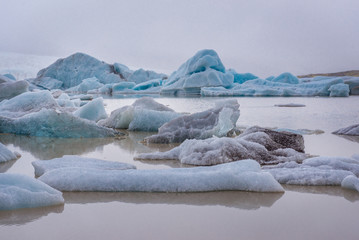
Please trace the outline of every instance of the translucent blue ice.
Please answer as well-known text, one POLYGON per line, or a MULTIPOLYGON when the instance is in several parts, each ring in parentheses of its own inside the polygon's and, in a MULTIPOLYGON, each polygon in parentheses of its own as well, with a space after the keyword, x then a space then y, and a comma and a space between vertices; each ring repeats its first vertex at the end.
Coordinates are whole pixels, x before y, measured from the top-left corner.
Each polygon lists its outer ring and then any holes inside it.
POLYGON ((104 107, 103 100, 102 96, 89 102, 81 107, 75 111, 73 113, 74 116, 93 121, 97 122, 98 121, 102 119, 106 119, 108 117, 104 107))
POLYGON ((251 73, 238 73, 234 70, 233 69, 229 69, 228 71, 227 69, 227 73, 229 73, 233 74, 234 78, 234 83, 238 83, 240 84, 245 82, 246 81, 251 80, 259 78, 258 77, 251 73))
POLYGON ((230 87, 233 83, 234 76, 230 73, 226 73, 223 65, 217 53, 213 50, 201 50, 195 54, 192 58, 188 59, 185 63, 181 65, 177 71, 173 72, 165 83, 161 90, 161 94, 176 95, 199 95, 202 87, 213 87, 217 86, 230 87))
POLYGON ((148 81, 151 80, 160 78, 161 79, 167 78, 167 75, 161 73, 157 73, 153 71, 141 69, 139 69, 135 71, 128 77, 128 81, 133 82, 137 84, 143 83, 148 81))

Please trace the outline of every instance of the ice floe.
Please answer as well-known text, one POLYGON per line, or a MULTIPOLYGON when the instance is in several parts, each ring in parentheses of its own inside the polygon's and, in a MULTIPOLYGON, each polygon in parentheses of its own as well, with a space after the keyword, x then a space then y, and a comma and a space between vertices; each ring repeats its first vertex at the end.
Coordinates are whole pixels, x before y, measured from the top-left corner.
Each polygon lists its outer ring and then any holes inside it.
POLYGON ((220 138, 214 137, 203 140, 197 140, 193 139, 184 141, 181 145, 165 152, 144 153, 136 156, 136 159, 149 160, 179 160, 181 163, 195 165, 212 165, 219 164, 246 159, 252 159, 257 161, 261 164, 276 164, 281 162, 294 161, 300 162, 308 157, 304 152, 304 142, 302 136, 296 134, 283 132, 283 133, 257 127, 253 127, 248 129, 242 134, 235 138, 224 137, 220 138))
POLYGON ((339 129, 333 132, 333 134, 342 135, 346 135, 359 136, 359 124, 354 124, 356 125, 351 125, 351 126, 339 129))
POLYGON ((172 169, 138 170, 112 170, 82 169, 76 168, 56 169, 44 173, 39 179, 45 183, 61 191, 120 191, 143 192, 198 192, 228 190, 257 191, 255 192, 282 192, 284 191, 280 184, 268 173, 262 172, 259 164, 251 159, 242 161, 208 167, 203 167, 172 169))
POLYGON ((153 98, 148 97, 144 97, 137 100, 130 106, 125 106, 121 108, 114 110, 108 118, 103 120, 99 121, 99 125, 113 128, 128 129, 134 131, 157 131, 164 123, 183 115, 180 113, 176 113, 171 109, 164 105, 156 102, 153 98))
POLYGON ((35 176, 40 176, 49 171, 57 169, 75 168, 84 169, 110 170, 118 170, 133 169, 137 168, 133 165, 125 163, 108 161, 92 158, 81 157, 73 155, 69 155, 49 160, 40 160, 32 162, 32 164, 35 170, 35 176))
POLYGON ((215 107, 205 111, 183 116, 174 119, 160 127, 157 134, 146 138, 145 141, 148 143, 165 143, 182 142, 187 139, 203 139, 215 136, 221 137, 224 136, 235 127, 240 114, 238 101, 232 98, 231 100, 217 101, 215 107))
POLYGON ((202 87, 215 87, 217 86, 230 87, 233 83, 234 78, 233 74, 225 72, 225 68, 222 63, 217 53, 213 50, 201 50, 195 54, 192 58, 188 59, 185 63, 180 66, 178 70, 172 73, 166 81, 161 90, 161 94, 170 95, 199 95, 202 87))
POLYGON ((352 158, 336 157, 315 157, 313 158, 309 158, 305 160, 300 164, 293 162, 282 163, 277 165, 271 166, 265 166, 264 169, 272 174, 279 182, 283 184, 306 185, 341 185, 343 180, 348 176, 359 176, 359 160, 353 157, 352 158))
POLYGON ((22 208, 31 208, 54 205, 63 204, 64 200, 62 196, 62 193, 56 190, 42 182, 38 180, 24 175, 16 174, 4 173, 0 173, 0 210, 10 210, 22 208))
POLYGON ((7 147, 0 142, 0 163, 3 163, 9 161, 18 159, 21 155, 19 153, 10 151, 7 147))
POLYGON ((301 104, 293 103, 290 103, 286 104, 276 104, 273 106, 280 107, 304 107, 307 105, 301 104))

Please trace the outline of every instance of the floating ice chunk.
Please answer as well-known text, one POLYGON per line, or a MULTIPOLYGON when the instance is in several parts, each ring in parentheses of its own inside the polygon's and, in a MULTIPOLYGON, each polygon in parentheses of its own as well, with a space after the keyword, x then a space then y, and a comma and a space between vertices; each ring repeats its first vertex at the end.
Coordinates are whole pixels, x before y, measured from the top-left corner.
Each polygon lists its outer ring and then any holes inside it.
POLYGON ((341 185, 344 188, 355 190, 359 192, 359 178, 355 176, 351 175, 350 175, 346 177, 345 177, 342 182, 341 185))
POLYGON ((240 84, 246 81, 251 80, 259 78, 251 73, 238 73, 234 70, 233 69, 229 69, 229 70, 225 72, 233 74, 234 78, 234 83, 238 83, 240 84))
POLYGON ((43 78, 48 77, 59 80, 59 81, 63 82, 62 89, 67 89, 78 85, 85 79, 96 77, 100 83, 104 84, 111 83, 117 83, 123 80, 122 79, 119 74, 116 74, 112 66, 106 63, 100 61, 88 55, 81 53, 76 53, 64 59, 59 59, 54 63, 38 72, 37 77, 34 81, 38 81, 43 78))
POLYGON ((359 95, 359 77, 347 77, 344 79, 344 83, 349 85, 350 91, 350 95, 359 95))
POLYGON ((106 161, 92 158, 88 158, 71 155, 67 155, 62 157, 49 160, 40 160, 32 162, 32 164, 35 170, 35 176, 40 176, 49 171, 56 169, 73 168, 86 169, 109 170, 118 170, 133 169, 137 168, 133 165, 125 163, 106 161))
POLYGON ((130 106, 125 106, 112 112, 109 118, 100 121, 99 124, 103 126, 114 128, 120 128, 139 131, 157 131, 159 127, 160 127, 167 122, 182 115, 181 113, 176 113, 171 109, 164 105, 156 102, 153 98, 148 97, 144 97, 137 100, 130 106))
POLYGON ((287 132, 303 135, 311 135, 315 134, 316 135, 323 134, 324 132, 323 130, 317 129, 313 130, 307 129, 298 129, 294 130, 296 129, 278 128, 280 129, 275 129, 275 131, 282 132, 287 132))
POLYGON ((109 170, 87 169, 71 168, 48 171, 38 179, 59 190, 66 191, 120 191, 143 192, 201 192, 210 191, 233 190, 264 192, 284 192, 283 188, 270 174, 261 172, 259 164, 251 159, 243 161, 209 167, 184 168, 176 169, 138 170, 109 170))
POLYGON ((64 200, 62 196, 62 193, 54 189, 40 181, 36 179, 26 176, 18 174, 2 173, 0 175, 0 210, 10 210, 22 208, 31 208, 54 205, 63 204, 64 200))
POLYGON ((97 122, 98 121, 102 119, 106 119, 108 117, 103 103, 103 98, 101 97, 99 98, 97 98, 89 102, 83 106, 78 109, 74 112, 73 113, 74 116, 86 119, 97 122))
POLYGON ((82 80, 82 81, 79 85, 69 88, 65 91, 69 92, 73 92, 86 93, 91 90, 98 89, 104 86, 104 84, 100 83, 100 81, 95 77, 91 77, 93 78, 89 78, 82 80))
POLYGON ((174 119, 160 127, 158 134, 146 138, 145 140, 149 143, 161 143, 182 142, 187 139, 205 139, 214 136, 222 137, 227 135, 228 132, 234 128, 239 117, 239 105, 237 101, 230 100, 224 102, 220 101, 216 107, 205 111, 184 116, 174 119))
POLYGON ((285 83, 292 84, 297 84, 299 83, 299 79, 295 76, 290 73, 286 72, 284 73, 283 73, 276 77, 272 79, 270 79, 270 81, 275 82, 285 83))
POLYGON ((340 185, 344 178, 350 175, 354 175, 350 171, 330 169, 317 168, 304 165, 298 165, 298 167, 283 167, 281 168, 265 169, 273 175, 276 180, 282 184, 299 185, 340 185))
POLYGON ((0 142, 0 163, 3 163, 9 161, 18 159, 21 155, 19 153, 10 151, 7 147, 0 142))
POLYGON ((271 173, 279 182, 283 184, 306 185, 340 185, 345 177, 355 174, 355 175, 359 175, 359 160, 354 158, 332 157, 315 157, 304 160, 302 164, 298 164, 293 162, 289 163, 285 163, 279 164, 275 166, 266 166, 265 169, 271 173))
POLYGON ((230 88, 218 87, 205 87, 201 88, 201 95, 204 96, 329 96, 330 94, 329 88, 333 85, 340 83, 343 83, 343 80, 339 78, 329 78, 321 80, 305 82, 301 82, 297 84, 293 84, 278 82, 271 81, 260 79, 249 80, 241 84, 234 83, 230 88))
POLYGON ((249 129, 243 134, 235 138, 224 137, 220 138, 215 137, 203 140, 185 140, 180 146, 176 147, 171 150, 166 152, 144 153, 137 156, 136 159, 149 160, 163 160, 167 159, 180 160, 183 164, 202 165, 212 165, 247 159, 252 159, 257 161, 261 164, 273 164, 281 162, 294 161, 301 161, 307 157, 304 153, 299 152, 304 150, 303 137, 300 135, 285 133, 280 133, 255 127, 249 129))
POLYGON ((342 83, 332 85, 329 89, 330 93, 330 97, 348 97, 349 95, 349 85, 342 83))
POLYGON ((41 91, 37 92, 26 92, 11 99, 0 102, 0 112, 2 116, 13 117, 11 118, 19 117, 23 116, 29 113, 39 111, 43 108, 47 108, 49 109, 59 107, 59 106, 49 91, 41 91))
POLYGON ((0 132, 5 133, 10 133, 24 135, 47 137, 79 138, 80 137, 90 138, 107 137, 113 137, 120 133, 108 128, 102 127, 91 121, 73 116, 71 113, 52 109, 43 109, 38 112, 31 113, 18 118, 11 118, 0 116, 0 132))
POLYGON ((214 50, 201 50, 195 54, 192 58, 188 59, 185 63, 181 65, 179 69, 170 75, 170 76, 162 88, 161 94, 178 95, 188 95, 195 94, 199 95, 202 87, 213 87, 217 86, 230 87, 233 83, 233 74, 224 72, 226 71, 220 59, 217 54, 214 50))
POLYGON ((141 69, 139 69, 135 71, 128 77, 128 81, 131 82, 138 84, 146 82, 150 80, 157 79, 162 79, 167 78, 167 75, 160 73, 155 73, 157 72, 141 69))
POLYGON ((348 135, 359 136, 359 124, 354 124, 356 125, 351 125, 351 126, 339 129, 333 132, 333 134, 344 135, 348 135))
POLYGON ((273 106, 280 107, 303 107, 307 106, 303 104, 289 103, 287 104, 277 104, 273 106))
POLYGON ((0 101, 4 100, 5 99, 10 99, 16 96, 28 91, 29 85, 29 83, 28 82, 23 80, 17 81, 11 81, 13 80, 9 81, 0 83, 0 101))

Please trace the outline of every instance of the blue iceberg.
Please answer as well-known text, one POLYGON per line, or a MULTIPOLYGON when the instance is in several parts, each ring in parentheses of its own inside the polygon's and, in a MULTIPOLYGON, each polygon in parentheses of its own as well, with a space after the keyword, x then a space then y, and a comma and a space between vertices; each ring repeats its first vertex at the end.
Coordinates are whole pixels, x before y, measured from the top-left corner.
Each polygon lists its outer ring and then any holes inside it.
POLYGON ((177 71, 173 72, 163 86, 161 90, 161 94, 170 95, 199 95, 202 87, 215 87, 220 86, 225 87, 230 87, 233 83, 234 76, 230 73, 225 73, 225 68, 222 63, 217 53, 213 50, 201 50, 195 54, 192 58, 188 59, 185 63, 181 65, 177 71))

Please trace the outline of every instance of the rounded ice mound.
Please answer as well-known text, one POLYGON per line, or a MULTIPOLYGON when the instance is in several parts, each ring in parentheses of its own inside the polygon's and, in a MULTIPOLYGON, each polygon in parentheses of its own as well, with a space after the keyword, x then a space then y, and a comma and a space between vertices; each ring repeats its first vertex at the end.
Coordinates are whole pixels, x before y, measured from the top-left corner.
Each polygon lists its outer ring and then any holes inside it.
POLYGON ((64 200, 61 192, 55 189, 36 179, 26 176, 18 174, 2 173, 0 175, 0 210, 10 210, 22 208, 31 208, 54 205, 63 204, 64 200))
POLYGON ((219 86, 228 87, 232 85, 234 80, 233 74, 227 73, 225 72, 225 68, 222 63, 217 53, 213 50, 209 50, 205 49, 198 52, 191 58, 187 60, 184 64, 182 64, 178 70, 172 73, 164 85, 161 91, 161 94, 176 95, 190 95, 195 94, 199 95, 201 87, 215 87, 219 86))
POLYGON ((284 83, 293 84, 297 84, 299 83, 299 79, 295 76, 292 74, 288 72, 284 72, 286 73, 283 73, 276 77, 270 80, 270 81, 284 83))
POLYGON ((344 188, 355 190, 359 192, 359 178, 355 176, 351 175, 350 175, 346 177, 345 177, 342 182, 341 185, 344 188))
POLYGON ((106 119, 107 118, 107 114, 105 110, 102 97, 99 97, 87 103, 78 109, 74 112, 73 111, 73 115, 78 117, 86 119, 97 122, 98 121, 102 119, 106 119))
POLYGON ((95 77, 99 79, 99 82, 104 84, 111 83, 116 83, 122 81, 120 75, 115 73, 113 66, 110 65, 86 54, 82 53, 76 53, 64 59, 59 59, 54 63, 38 72, 37 77, 34 82, 39 81, 43 78, 48 77, 63 82, 62 89, 67 89, 78 85, 85 79, 95 77))

